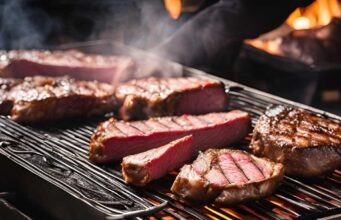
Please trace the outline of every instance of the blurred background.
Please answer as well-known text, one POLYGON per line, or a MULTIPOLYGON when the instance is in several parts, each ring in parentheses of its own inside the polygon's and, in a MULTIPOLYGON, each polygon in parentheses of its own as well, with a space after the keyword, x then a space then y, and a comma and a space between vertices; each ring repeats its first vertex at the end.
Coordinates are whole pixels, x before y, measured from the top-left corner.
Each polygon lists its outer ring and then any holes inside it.
POLYGON ((271 5, 267 0, 250 1, 246 0, 217 1, 213 0, 139 0, 56 0, 52 1, 26 0, 6 0, 0 2, 0 48, 7 50, 13 49, 44 48, 70 43, 106 39, 126 44, 130 46, 154 52, 164 57, 261 90, 341 115, 341 20, 341 4, 338 0, 294 1, 281 0, 271 5), (188 39, 184 40, 184 34, 188 39))

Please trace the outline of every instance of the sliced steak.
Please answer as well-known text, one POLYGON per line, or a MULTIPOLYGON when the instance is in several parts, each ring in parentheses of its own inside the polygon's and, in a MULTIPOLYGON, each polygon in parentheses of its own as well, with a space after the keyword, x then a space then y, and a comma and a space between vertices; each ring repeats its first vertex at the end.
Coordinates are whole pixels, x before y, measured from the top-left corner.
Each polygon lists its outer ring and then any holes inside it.
POLYGON ((196 203, 212 202, 219 205, 231 205, 253 199, 259 199, 270 195, 274 192, 283 176, 283 168, 282 164, 271 162, 270 160, 256 157, 240 150, 218 149, 209 149, 204 153, 200 153, 197 159, 190 165, 185 165, 181 170, 171 188, 171 191, 183 199, 196 203))
POLYGON ((106 56, 95 54, 85 54, 79 51, 74 50, 62 51, 32 50, 14 50, 8 52, 4 51, 0 51, 1 60, 0 64, 3 74, 9 77, 22 78, 28 76, 40 75, 49 76, 55 76, 59 77, 67 75, 75 79, 88 80, 96 80, 101 82, 112 83, 120 75, 124 75, 135 69, 135 65, 132 59, 128 57, 118 56, 106 56))
POLYGON ((123 158, 122 167, 122 173, 124 177, 126 183, 131 184, 142 186, 167 174, 168 172, 179 168, 189 161, 193 155, 193 150, 192 146, 193 142, 193 138, 192 135, 189 135, 171 142, 163 146, 149 150, 145 152, 129 156, 123 158))
POLYGON ((90 159, 95 162, 100 162, 100 163, 119 160, 126 156, 142 152, 154 148, 159 147, 179 138, 192 134, 194 140, 193 147, 195 152, 206 149, 212 146, 222 147, 240 140, 249 132, 250 126, 250 119, 248 113, 237 110, 226 113, 212 113, 197 116, 189 115, 155 118, 144 121, 135 121, 131 122, 119 121, 113 118, 99 125, 92 136, 90 143, 90 159))
POLYGON ((0 78, 0 115, 9 115, 13 106, 13 101, 8 98, 8 92, 14 87, 20 83, 21 83, 22 80, 16 79, 4 78, 0 78))
POLYGON ((224 86, 221 82, 205 79, 200 79, 192 77, 164 78, 159 78, 152 77, 144 79, 133 80, 119 86, 116 90, 116 96, 121 104, 120 115, 124 120, 143 119, 150 117, 154 117, 187 114, 203 114, 211 112, 217 112, 225 110, 227 105, 227 95, 225 92, 224 86))
POLYGON ((289 175, 304 177, 312 177, 326 174, 341 166, 341 128, 340 124, 299 109, 281 106, 275 106, 267 111, 264 115, 260 117, 254 130, 252 141, 250 147, 256 155, 267 157, 275 161, 283 163, 285 167, 285 172, 289 175))
POLYGON ((68 78, 69 77, 56 77, 58 78, 37 76, 35 77, 26 77, 23 82, 13 87, 7 94, 7 99, 12 101, 13 105, 11 111, 11 115, 13 120, 24 123, 35 123, 48 120, 55 120, 65 118, 81 116, 86 116, 103 114, 107 112, 113 111, 116 105, 114 95, 114 90, 112 86, 108 84, 86 81, 80 81, 68 78))

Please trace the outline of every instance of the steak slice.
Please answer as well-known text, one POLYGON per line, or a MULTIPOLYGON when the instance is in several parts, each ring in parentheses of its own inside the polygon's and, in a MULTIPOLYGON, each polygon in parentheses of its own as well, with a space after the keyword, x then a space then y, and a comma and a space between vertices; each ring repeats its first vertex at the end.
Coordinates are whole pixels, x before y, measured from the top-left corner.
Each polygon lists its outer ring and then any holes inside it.
POLYGON ((211 112, 216 112, 225 110, 227 105, 227 95, 225 92, 224 86, 221 82, 205 79, 200 79, 192 77, 160 78, 151 77, 143 79, 133 80, 119 86, 116 90, 116 97, 121 104, 120 115, 124 120, 145 119, 149 117, 153 117, 188 114, 203 114, 211 112))
POLYGON ((240 150, 218 149, 210 149, 203 153, 200 153, 197 159, 190 165, 186 165, 182 167, 171 188, 171 191, 180 197, 195 203, 212 202, 219 205, 231 205, 253 199, 259 199, 270 195, 274 192, 283 176, 283 165, 278 163, 271 162, 270 160, 256 157, 240 150))
POLYGON ((11 111, 11 115, 13 120, 24 123, 35 123, 48 120, 54 120, 71 117, 97 115, 106 113, 114 110, 115 106, 114 90, 112 85, 95 82, 75 80, 67 77, 59 77, 55 78, 49 77, 35 76, 37 77, 26 77, 23 82, 17 85, 10 90, 7 95, 7 99, 12 100, 13 104, 11 111))
POLYGON ((192 143, 193 145, 193 139, 192 135, 189 135, 171 142, 163 146, 149 150, 145 152, 129 156, 123 158, 122 167, 122 173, 124 177, 126 183, 141 186, 145 185, 153 180, 160 178, 165 175, 170 171, 180 168, 182 166, 192 158, 193 154, 192 143))
POLYGON ((255 127, 250 147, 256 155, 267 157, 273 160, 284 164, 286 174, 301 177, 314 177, 329 173, 335 169, 341 167, 341 128, 340 124, 313 114, 301 109, 282 106, 276 106, 269 109, 264 115, 260 117, 255 127))
POLYGON ((135 69, 135 65, 132 59, 128 57, 118 56, 106 56, 95 54, 86 54, 76 50, 58 51, 36 50, 15 50, 7 52, 5 51, 0 51, 1 58, 0 67, 5 75, 9 77, 22 78, 28 76, 40 75, 60 77, 67 75, 73 78, 83 80, 96 80, 101 82, 112 83, 122 75, 127 74, 135 69))
POLYGON ((95 131, 90 142, 90 160, 99 163, 119 160, 126 156, 146 151, 153 148, 159 147, 179 138, 189 135, 193 135, 193 143, 194 153, 200 150, 204 150, 212 146, 222 147, 240 140, 249 132, 250 126, 250 119, 248 113, 236 110, 226 113, 212 113, 197 116, 189 115, 155 118, 144 121, 135 121, 131 122, 119 121, 113 118, 100 124, 95 131))
POLYGON ((0 115, 9 115, 13 106, 13 101, 8 98, 8 93, 11 89, 17 85, 22 82, 22 80, 16 79, 4 78, 0 78, 0 115))

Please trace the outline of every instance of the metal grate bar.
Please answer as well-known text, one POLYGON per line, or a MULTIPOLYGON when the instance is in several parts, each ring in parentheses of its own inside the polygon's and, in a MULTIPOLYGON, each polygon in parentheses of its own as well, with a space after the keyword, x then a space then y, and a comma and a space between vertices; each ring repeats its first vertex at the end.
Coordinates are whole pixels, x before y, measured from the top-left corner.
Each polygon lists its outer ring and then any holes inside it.
MULTIPOLYGON (((334 200, 338 202, 341 202, 341 200, 339 196, 335 196, 331 193, 326 193, 318 189, 317 189, 311 185, 310 186, 297 180, 287 176, 285 176, 283 182, 287 184, 296 189, 298 189, 297 186, 301 186, 308 189, 312 191, 317 194, 315 194, 311 193, 306 190, 302 190, 310 195, 315 198, 327 203, 329 203, 330 202, 326 200, 319 196, 317 195, 320 195, 327 198, 331 200, 334 200), (293 183, 289 183, 289 181, 291 182, 293 183)), ((299 189, 301 189, 300 187, 299 189)))
MULTIPOLYGON (((229 207, 217 207, 213 205, 199 206, 193 206, 184 202, 177 201, 169 192, 170 183, 174 180, 174 175, 169 175, 146 188, 137 188, 125 185, 119 166, 98 166, 88 161, 88 144, 91 136, 98 122, 106 119, 109 115, 104 118, 94 118, 84 122, 80 121, 62 123, 55 127, 25 127, 5 118, 0 118, 0 132, 13 139, 19 144, 0 147, 0 152, 8 154, 14 159, 31 166, 36 170, 66 188, 71 192, 79 195, 96 209, 107 214, 109 219, 130 218, 138 218, 138 216, 149 216, 153 219, 249 219, 288 219, 301 218, 330 210, 340 209, 340 194, 341 172, 337 171, 327 178, 317 183, 285 177, 283 183, 279 187, 275 195, 262 200, 250 202, 242 205, 229 207), (66 178, 77 176, 78 183, 59 179, 60 175, 66 178)), ((266 109, 269 105, 285 103, 295 105, 337 120, 341 119, 333 115, 265 94, 225 81, 227 90, 229 94, 229 109, 238 108, 249 112, 252 118, 252 124, 256 123, 257 119, 266 109)), ((251 135, 242 143, 236 144, 236 148, 247 150, 251 135)))

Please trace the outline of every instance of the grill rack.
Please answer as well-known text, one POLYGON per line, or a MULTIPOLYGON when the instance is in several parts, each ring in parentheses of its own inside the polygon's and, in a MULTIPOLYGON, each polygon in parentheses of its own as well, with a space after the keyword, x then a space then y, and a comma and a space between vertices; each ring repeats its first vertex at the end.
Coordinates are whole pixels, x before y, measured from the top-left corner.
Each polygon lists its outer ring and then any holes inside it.
MULTIPOLYGON (((337 215, 341 214, 341 171, 336 171, 326 179, 311 181, 300 180, 285 176, 280 186, 274 195, 268 198, 232 207, 218 207, 208 204, 204 206, 194 207, 187 203, 174 200, 168 189, 176 176, 174 172, 144 188, 139 188, 125 185, 118 164, 107 166, 98 166, 91 163, 87 160, 89 138, 98 123, 113 115, 107 115, 106 117, 81 120, 66 121, 58 124, 36 127, 22 126, 4 117, 0 117, 0 171, 6 181, 0 181, 0 188, 15 192, 21 195, 25 195, 26 200, 33 203, 55 218, 64 219, 119 219, 124 218, 143 219, 147 218, 152 219, 310 219, 324 216, 337 215)), ((320 115, 341 122, 341 117, 316 109, 264 93, 233 82, 215 77, 194 69, 183 67, 177 64, 172 64, 174 70, 182 70, 184 75, 217 79, 224 82, 229 96, 229 109, 239 108, 250 113, 253 126, 259 116, 265 111, 266 107, 272 104, 284 104, 303 108, 320 115)), ((93 52, 106 50, 105 53, 128 54, 135 58, 143 57, 145 61, 145 54, 128 48, 106 42, 94 42, 76 45, 67 45, 61 48, 66 49, 75 48, 93 52)), ((251 137, 247 136, 244 142, 234 145, 235 148, 246 150, 251 137)), ((169 63, 163 61, 160 69, 169 63)))
MULTIPOLYGON (((268 198, 232 207, 217 207, 210 204, 198 207, 193 207, 188 204, 174 200, 169 191, 170 185, 175 177, 175 173, 171 173, 166 177, 153 183, 145 188, 138 188, 125 185, 118 165, 106 166, 98 166, 91 163, 87 160, 89 138, 97 124, 111 116, 92 119, 84 122, 80 120, 71 123, 65 122, 53 127, 34 127, 22 126, 4 117, 0 117, 0 132, 1 136, 0 149, 1 155, 39 176, 60 189, 67 192, 79 202, 85 203, 94 216, 110 219, 137 218, 148 216, 153 219, 161 219, 166 217, 173 219, 243 219, 251 218, 256 219, 281 219, 312 218, 341 213, 341 171, 336 171, 326 179, 309 182, 285 176, 280 186, 274 195, 268 198)), ((249 112, 252 118, 252 124, 254 125, 259 115, 265 111, 266 107, 272 104, 294 104, 272 96, 267 97, 263 94, 229 81, 223 80, 226 86, 226 90, 229 95, 229 109, 238 108, 249 112)), ((341 122, 339 117, 323 112, 308 108, 306 109, 341 122)), ((76 207, 74 203, 59 200, 60 206, 65 202, 70 207, 65 207, 65 213, 71 212, 70 208, 76 207)), ((247 149, 247 144, 250 139, 249 135, 244 142, 234 146, 240 149, 247 149)), ((208 77, 208 75, 199 73, 189 69, 186 75, 193 75, 199 77, 208 77)), ((71 216, 54 213, 57 217, 66 218, 71 216)), ((53 208, 48 205, 47 209, 53 208)))

